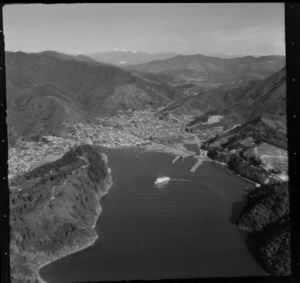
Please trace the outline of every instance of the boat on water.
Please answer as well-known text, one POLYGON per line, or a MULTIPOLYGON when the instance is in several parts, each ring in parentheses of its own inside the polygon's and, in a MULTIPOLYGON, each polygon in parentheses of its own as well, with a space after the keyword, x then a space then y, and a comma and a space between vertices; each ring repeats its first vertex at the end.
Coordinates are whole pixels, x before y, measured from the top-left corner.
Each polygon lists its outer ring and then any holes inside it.
POLYGON ((157 184, 169 181, 171 179, 168 177, 160 177, 156 179, 154 183, 157 184))

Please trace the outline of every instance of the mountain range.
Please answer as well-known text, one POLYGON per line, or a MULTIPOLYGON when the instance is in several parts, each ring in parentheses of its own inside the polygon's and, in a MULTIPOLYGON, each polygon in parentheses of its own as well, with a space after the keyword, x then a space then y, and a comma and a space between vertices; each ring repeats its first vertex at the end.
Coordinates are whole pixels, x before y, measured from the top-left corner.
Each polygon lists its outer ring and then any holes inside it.
POLYGON ((78 54, 72 55, 54 51, 48 50, 47 51, 43 51, 38 53, 31 53, 29 54, 34 54, 42 56, 44 55, 47 56, 51 56, 58 59, 63 60, 73 60, 81 62, 85 62, 93 64, 97 63, 98 62, 94 60, 88 56, 82 54, 78 54))
POLYGON ((170 101, 175 98, 177 94, 174 88, 152 77, 137 76, 116 66, 94 62, 84 57, 76 57, 54 52, 46 52, 31 54, 20 52, 6 52, 6 64, 9 141, 13 142, 21 136, 36 139, 45 134, 60 134, 63 128, 62 121, 70 123, 84 121, 96 116, 114 113, 120 109, 143 109, 147 107, 157 107, 166 101, 170 101))
POLYGON ((174 112, 184 114, 192 114, 196 117, 190 126, 201 129, 210 126, 205 124, 211 115, 222 115, 219 125, 223 126, 227 129, 237 124, 241 124, 263 113, 277 117, 285 115, 286 92, 286 81, 284 63, 285 59, 279 56, 251 57, 228 59, 214 58, 201 55, 179 56, 169 59, 156 61, 124 69, 107 63, 100 63, 86 56, 74 56, 52 51, 39 52, 41 53, 6 52, 6 63, 8 114, 8 127, 9 141, 12 145, 21 137, 38 140, 42 135, 63 134, 64 123, 69 123, 87 121, 101 115, 108 115, 113 114, 120 110, 164 107, 160 113, 167 112, 174 112), (216 79, 220 77, 231 77, 230 81, 219 87, 201 88, 192 83, 188 84, 175 85, 169 82, 175 72, 182 74, 186 68, 199 73, 199 78, 202 76, 216 79), (253 77, 251 81, 240 85, 232 85, 232 80, 242 76, 244 79, 253 77), (205 67, 197 68, 197 64, 205 67), (193 89, 192 94, 187 91, 193 89))
POLYGON ((145 63, 156 60, 162 60, 174 57, 179 54, 173 52, 167 53, 160 52, 156 53, 139 52, 135 51, 119 50, 112 50, 114 51, 103 52, 99 52, 87 54, 86 55, 95 60, 102 63, 110 63, 116 65, 122 66, 139 64, 144 63, 145 63))
POLYGON ((173 77, 180 81, 194 82, 199 84, 210 83, 210 84, 217 83, 231 82, 243 80, 263 79, 278 71, 285 66, 285 56, 265 56, 257 57, 249 56, 229 59, 227 58, 212 57, 199 54, 195 55, 179 55, 175 57, 164 60, 159 60, 128 67, 128 68, 144 72, 160 74, 162 73, 173 77))
POLYGON ((200 116, 196 119, 191 124, 191 126, 205 127, 200 123, 205 123, 209 116, 218 114, 224 116, 220 124, 224 124, 226 120, 233 127, 233 123, 240 124, 252 119, 262 114, 267 114, 277 116, 285 116, 286 100, 286 69, 282 67, 282 69, 266 79, 254 81, 245 86, 234 88, 230 88, 222 87, 209 90, 192 96, 184 97, 173 102, 161 111, 163 112, 167 112, 171 111, 176 113, 187 114, 189 113, 200 116))

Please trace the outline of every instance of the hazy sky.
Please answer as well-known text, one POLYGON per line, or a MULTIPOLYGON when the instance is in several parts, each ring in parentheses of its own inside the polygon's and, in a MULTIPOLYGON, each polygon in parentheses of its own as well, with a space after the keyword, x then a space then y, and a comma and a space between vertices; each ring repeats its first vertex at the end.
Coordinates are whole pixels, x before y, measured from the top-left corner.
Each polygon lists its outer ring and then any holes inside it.
POLYGON ((14 51, 37 52, 45 50, 53 50, 68 53, 86 53, 108 51, 115 49, 122 49, 152 52, 177 52, 183 54, 193 54, 197 53, 210 54, 238 54, 242 55, 285 54, 284 29, 284 3, 273 3, 207 4, 199 3, 197 4, 60 4, 52 5, 40 4, 6 5, 3 10, 4 20, 5 50, 14 51))

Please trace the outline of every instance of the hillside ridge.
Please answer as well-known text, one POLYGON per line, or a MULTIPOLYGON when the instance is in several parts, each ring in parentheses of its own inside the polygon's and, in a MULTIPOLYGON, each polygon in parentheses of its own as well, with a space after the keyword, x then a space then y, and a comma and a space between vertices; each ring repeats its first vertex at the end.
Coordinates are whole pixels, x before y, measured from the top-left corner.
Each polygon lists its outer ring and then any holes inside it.
POLYGON ((136 76, 116 66, 106 64, 83 62, 67 58, 61 58, 61 54, 45 52, 47 53, 30 54, 22 52, 6 52, 6 64, 9 143, 13 144, 21 137, 37 140, 44 134, 62 135, 64 130, 63 122, 84 122, 100 115, 109 115, 123 109, 143 109, 149 107, 157 107, 177 96, 176 90, 167 84, 154 78, 145 78, 141 76, 136 76))
POLYGON ((263 79, 278 71, 285 66, 285 56, 278 56, 274 55, 257 57, 249 56, 233 58, 227 58, 213 57, 200 54, 196 54, 194 55, 179 55, 175 57, 163 60, 158 60, 133 66, 127 67, 135 70, 153 73, 164 73, 186 82, 195 82, 200 85, 206 83, 211 83, 209 84, 224 82, 232 82, 242 80, 250 81, 254 79, 263 79))
POLYGON ((11 259, 11 276, 12 282, 35 282, 39 278, 38 271, 42 266, 62 257, 91 245, 98 237, 94 228, 98 217, 101 212, 100 199, 108 190, 112 183, 111 176, 105 163, 106 159, 97 146, 81 145, 73 148, 57 160, 41 166, 11 180, 10 189, 11 193, 10 200, 11 215, 10 219, 11 229, 10 253, 11 259))

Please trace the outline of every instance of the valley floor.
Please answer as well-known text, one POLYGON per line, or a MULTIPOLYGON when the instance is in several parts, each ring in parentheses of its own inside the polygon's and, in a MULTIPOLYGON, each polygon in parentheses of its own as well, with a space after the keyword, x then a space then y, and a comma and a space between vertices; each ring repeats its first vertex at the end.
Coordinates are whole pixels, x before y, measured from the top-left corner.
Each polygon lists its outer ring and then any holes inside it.
MULTIPOLYGON (((212 138, 216 135, 216 129, 213 122, 210 128, 194 133, 187 132, 186 129, 189 122, 193 120, 193 116, 170 113, 166 115, 158 115, 160 109, 155 111, 151 109, 140 111, 123 111, 112 116, 98 118, 93 122, 87 123, 67 124, 64 137, 48 136, 44 136, 41 142, 24 142, 16 148, 9 149, 9 179, 30 170, 59 158, 72 147, 81 144, 94 144, 112 148, 129 147, 135 146, 144 148, 148 150, 169 152, 175 155, 184 157, 191 156, 197 159, 207 160, 207 151, 201 149, 201 144, 212 138)), ((264 143, 255 150, 259 153, 259 157, 266 163, 264 167, 268 170, 275 164, 284 159, 287 167, 287 156, 286 152, 270 145, 264 143)), ((286 172, 288 168, 283 168, 284 170, 278 173, 278 179, 286 180, 288 178, 286 172)))
MULTIPOLYGON (((118 147, 141 146, 151 150, 165 151, 184 156, 197 155, 196 153, 185 148, 184 144, 194 144, 200 147, 200 141, 196 135, 185 132, 185 126, 192 118, 187 116, 171 115, 167 118, 161 119, 156 116, 156 112, 148 110, 118 114, 110 117, 98 118, 97 122, 85 124, 80 123, 67 125, 67 132, 64 137, 48 136, 44 136, 42 142, 23 142, 17 147, 9 149, 9 179, 30 170, 59 158, 73 146, 83 144, 95 144, 114 148, 118 147)), ((208 138, 213 136, 206 136, 208 138)))

